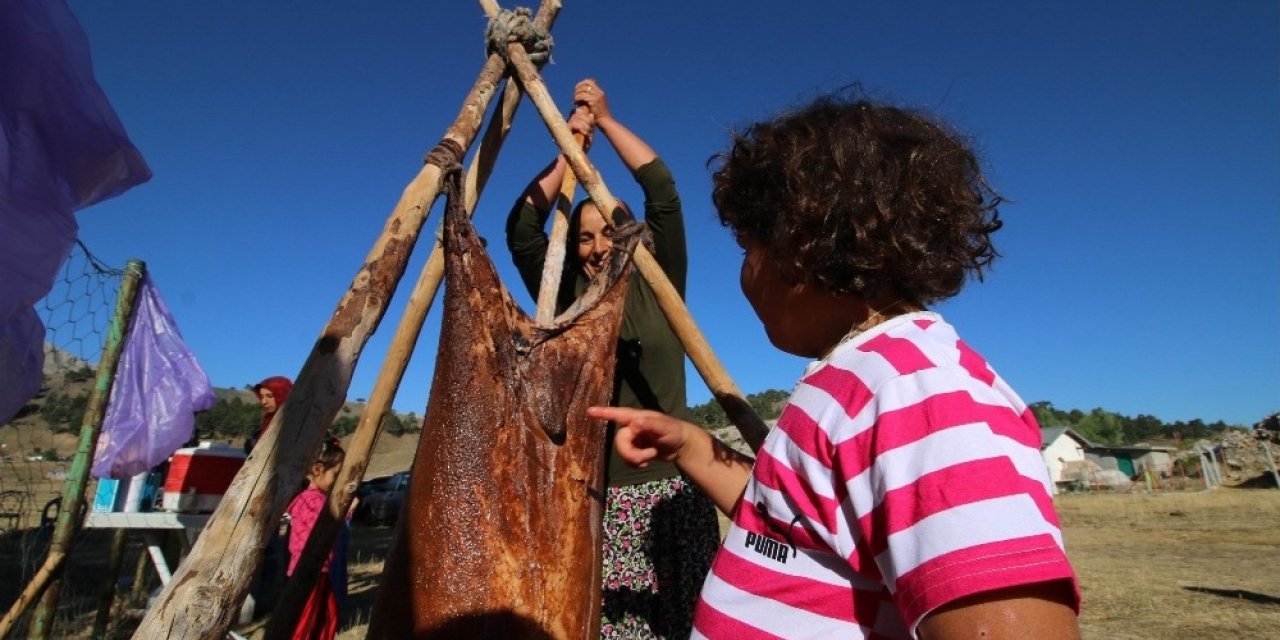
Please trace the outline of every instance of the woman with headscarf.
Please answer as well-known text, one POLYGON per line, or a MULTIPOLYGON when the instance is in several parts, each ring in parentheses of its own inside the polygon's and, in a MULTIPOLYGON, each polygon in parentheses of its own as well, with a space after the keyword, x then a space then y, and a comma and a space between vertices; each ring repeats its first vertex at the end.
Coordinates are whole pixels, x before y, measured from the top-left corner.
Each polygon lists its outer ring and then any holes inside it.
POLYGON ((262 418, 261 425, 256 434, 252 434, 245 439, 244 448, 246 454, 250 453, 255 444, 265 433, 278 409, 284 404, 294 385, 289 378, 282 376, 271 376, 252 387, 262 411, 262 418))
MULTIPOLYGON (((261 424, 257 431, 248 435, 244 443, 244 450, 247 456, 267 430, 276 413, 284 404, 293 386, 292 380, 283 376, 271 376, 251 387, 262 410, 261 424)), ((287 553, 285 545, 279 535, 273 534, 266 545, 263 562, 252 590, 255 600, 273 599, 283 586, 287 553)))

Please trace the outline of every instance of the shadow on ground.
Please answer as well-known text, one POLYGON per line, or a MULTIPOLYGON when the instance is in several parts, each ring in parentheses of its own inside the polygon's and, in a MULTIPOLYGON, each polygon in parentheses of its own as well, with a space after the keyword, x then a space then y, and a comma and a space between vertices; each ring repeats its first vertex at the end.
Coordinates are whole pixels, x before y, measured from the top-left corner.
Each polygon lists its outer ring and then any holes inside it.
POLYGON ((1241 599, 1259 604, 1274 605, 1280 605, 1280 597, 1239 589, 1223 589, 1195 586, 1184 586, 1183 589, 1188 591, 1233 599, 1241 599))

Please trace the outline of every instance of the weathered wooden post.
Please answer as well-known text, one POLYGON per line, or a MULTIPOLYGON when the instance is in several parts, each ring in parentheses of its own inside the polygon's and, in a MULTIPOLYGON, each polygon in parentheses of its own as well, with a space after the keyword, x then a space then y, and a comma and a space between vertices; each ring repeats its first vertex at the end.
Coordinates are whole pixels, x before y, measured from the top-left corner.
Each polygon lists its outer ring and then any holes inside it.
MULTIPOLYGON (((558 197, 553 207, 554 212, 551 232, 549 237, 536 304, 535 321, 542 326, 550 325, 554 319, 556 302, 562 278, 566 256, 566 239, 569 225, 568 221, 577 185, 576 175, 570 170, 563 178, 558 197)), ((579 147, 583 146, 584 136, 575 133, 572 137, 579 147)))
POLYGON ((214 640, 226 632, 248 589, 261 559, 263 546, 304 475, 305 470, 334 416, 342 405, 355 366, 365 343, 380 321, 406 267, 410 253, 439 191, 443 165, 459 161, 473 140, 507 64, 501 55, 490 55, 458 115, 417 176, 407 186, 365 262, 327 324, 297 378, 294 390, 233 482, 200 538, 133 636, 139 639, 170 637, 214 640))
POLYGON ((1217 455, 1212 445, 1206 445, 1206 453, 1208 454, 1211 465, 1211 471, 1215 486, 1221 485, 1223 482, 1222 467, 1217 455))
MULTIPOLYGON (((412 292, 364 411, 348 445, 345 462, 330 497, 329 516, 318 519, 303 553, 266 629, 266 638, 288 637, 324 561, 332 547, 342 519, 349 509, 357 487, 367 468, 372 450, 396 394, 428 313, 435 299, 444 275, 444 251, 440 240, 436 238, 430 256, 412 292)), ((518 83, 507 81, 499 107, 495 110, 467 173, 464 205, 468 214, 472 214, 517 111, 521 97, 518 83)), ((558 2, 545 2, 535 22, 541 29, 550 30, 561 6, 558 2)), ((489 17, 496 16, 496 7, 489 17)))
POLYGON ((114 531, 108 558, 108 579, 104 581, 100 588, 98 609, 92 629, 90 637, 95 638, 105 637, 106 630, 110 615, 117 593, 117 585, 123 559, 128 533, 127 529, 122 528, 114 531))

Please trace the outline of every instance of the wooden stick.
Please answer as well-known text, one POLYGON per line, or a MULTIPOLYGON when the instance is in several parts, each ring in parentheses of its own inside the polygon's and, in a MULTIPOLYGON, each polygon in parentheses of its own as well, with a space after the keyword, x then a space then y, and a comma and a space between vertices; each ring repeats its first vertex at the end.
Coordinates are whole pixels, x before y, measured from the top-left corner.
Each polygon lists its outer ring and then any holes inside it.
POLYGON ((66 554, 59 551, 52 551, 15 601, 9 610, 0 622, 0 638, 5 638, 12 629, 18 618, 30 604, 34 603, 43 593, 66 558, 66 554))
MULTIPOLYGON (((411 294, 365 409, 348 445, 344 464, 330 497, 328 517, 319 518, 304 550, 266 628, 266 638, 288 637, 325 560, 329 554, 343 518, 350 508, 357 488, 367 469, 373 450, 400 384, 444 275, 444 249, 438 237, 427 262, 411 294)), ((465 181, 465 210, 471 215, 490 176, 499 151, 511 127, 521 96, 518 83, 507 81, 500 106, 493 113, 477 152, 473 157, 465 181)), ((550 31, 560 8, 559 2, 545 2, 535 20, 539 27, 550 31)), ((490 18, 497 16, 497 5, 480 1, 490 18)))
MULTIPOLYGON (((380 322, 438 192, 442 169, 432 161, 423 167, 405 190, 347 293, 343 296, 299 374, 296 386, 237 476, 187 558, 135 632, 134 639, 181 638, 214 640, 225 634, 251 584, 272 529, 295 492, 325 432, 342 405, 363 346, 380 322)), ((443 137, 464 151, 470 146, 508 63, 497 53, 489 56, 454 122, 443 137)))
MULTIPOLYGON (((555 204, 553 221, 539 288, 535 320, 539 325, 546 326, 551 324, 554 319, 556 304, 566 257, 566 238, 568 230, 568 220, 577 186, 576 174, 569 170, 563 178, 559 196, 555 204)), ((574 133, 573 138, 580 149, 584 141, 584 135, 574 133)))
POLYGON ((105 637, 112 610, 116 599, 123 558, 129 530, 121 527, 113 532, 111 545, 108 558, 108 580, 102 580, 100 587, 97 610, 90 637, 97 638, 105 637))
MULTIPOLYGON (((359 483, 364 476, 375 444, 394 399, 444 275, 444 250, 437 238, 430 256, 414 288, 385 358, 367 405, 349 442, 344 463, 330 497, 328 517, 318 519, 291 579, 286 586, 266 628, 266 638, 289 637, 324 562, 332 548, 343 518, 350 508, 359 483)), ((492 171, 494 161, 509 130, 521 96, 518 83, 507 81, 500 107, 495 110, 478 150, 468 170, 465 207, 469 215, 473 214, 479 191, 483 190, 492 171)))
MULTIPOLYGON (((637 245, 632 260, 651 287, 672 328, 703 379, 753 451, 757 452, 769 430, 751 407, 717 358, 697 326, 682 299, 652 255, 641 245, 637 245)), ((533 64, 520 44, 512 44, 507 55, 526 92, 531 98, 578 179, 602 212, 612 211, 618 205, 573 137, 533 64)))
POLYGON ((49 542, 49 550, 44 563, 23 593, 0 620, 0 638, 4 638, 28 606, 37 605, 28 621, 28 636, 37 639, 49 638, 56 611, 63 568, 61 564, 71 549, 82 523, 85 490, 101 429, 105 419, 119 361, 126 343, 129 326, 136 313, 137 296, 146 272, 145 262, 131 258, 126 264, 92 388, 81 424, 76 450, 61 493, 61 506, 57 512, 49 542))

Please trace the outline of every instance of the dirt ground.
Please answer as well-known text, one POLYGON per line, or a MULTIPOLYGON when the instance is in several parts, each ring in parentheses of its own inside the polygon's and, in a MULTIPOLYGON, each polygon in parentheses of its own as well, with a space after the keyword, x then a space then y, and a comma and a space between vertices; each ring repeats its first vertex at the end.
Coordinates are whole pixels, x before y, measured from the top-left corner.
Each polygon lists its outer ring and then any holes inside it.
MULTIPOLYGON (((1280 490, 1222 488, 1209 492, 1168 494, 1070 495, 1057 498, 1068 551, 1080 577, 1085 605, 1080 620, 1084 637, 1106 639, 1280 637, 1280 490)), ((103 586, 112 586, 104 571, 110 532, 96 531, 87 535, 73 552, 63 590, 54 637, 86 639, 103 586)), ((341 640, 363 639, 384 555, 394 533, 391 528, 358 526, 352 534, 350 599, 343 608, 341 640)), ((7 610, 30 571, 18 571, 24 559, 40 553, 40 537, 29 531, 0 536, 0 602, 7 610)), ((127 638, 141 613, 140 605, 118 599, 109 638, 127 638)), ((131 539, 123 573, 115 585, 118 594, 128 594, 141 541, 131 539)), ((262 619, 237 629, 251 638, 261 638, 262 619)))
POLYGON ((1177 638, 1280 638, 1280 492, 1273 489, 1219 489, 1209 492, 1182 494, 1073 495, 1058 498, 1057 507, 1062 520, 1067 550, 1080 578, 1084 602, 1080 623, 1086 638, 1128 639, 1177 638))
MULTIPOLYGON (((1082 585, 1083 607, 1080 622, 1084 638, 1124 640, 1280 637, 1280 491, 1221 488, 1211 492, 1156 494, 1088 494, 1061 496, 1057 501, 1068 552, 1082 585)), ((370 602, 380 566, 380 548, 361 543, 352 554, 369 560, 353 566, 352 591, 361 602, 370 602)), ((369 610, 350 610, 339 640, 363 639, 369 610)))

